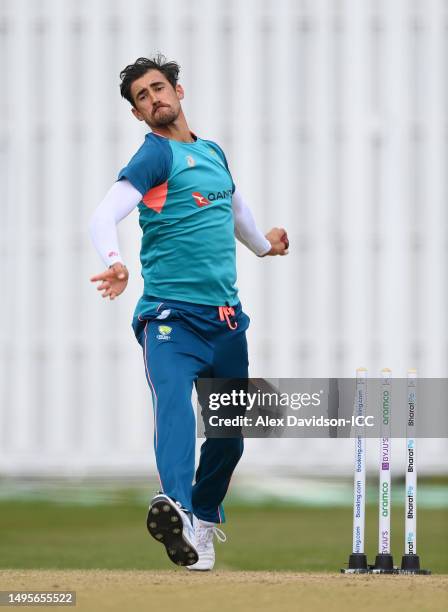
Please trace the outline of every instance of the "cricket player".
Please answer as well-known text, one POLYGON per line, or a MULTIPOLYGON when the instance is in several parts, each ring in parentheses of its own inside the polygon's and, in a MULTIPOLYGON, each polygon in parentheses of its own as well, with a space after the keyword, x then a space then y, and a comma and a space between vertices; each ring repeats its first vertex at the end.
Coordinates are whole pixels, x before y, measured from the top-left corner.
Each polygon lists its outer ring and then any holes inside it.
POLYGON ((239 301, 236 285, 235 237, 258 256, 287 254, 288 238, 284 228, 273 228, 264 236, 257 227, 250 210, 236 189, 223 150, 215 143, 196 136, 189 128, 181 106, 185 91, 178 82, 179 66, 160 55, 152 59, 140 58, 120 72, 122 96, 131 104, 132 115, 151 129, 140 148, 119 173, 118 178, 94 213, 90 225, 91 238, 106 267, 105 271, 91 278, 104 298, 113 300, 126 289, 129 274, 120 253, 116 225, 138 206, 142 238, 140 259, 144 284, 143 294, 136 307, 133 322, 135 335, 143 350, 145 373, 152 395, 154 418, 154 446, 161 491, 151 500, 147 521, 148 532, 164 546, 171 561, 194 570, 211 570, 215 560, 213 535, 224 541, 225 535, 215 526, 225 521, 223 502, 233 472, 243 452, 243 438, 207 438, 201 448, 199 464, 195 475, 195 418, 191 400, 193 386, 199 377, 248 378, 248 360, 246 336, 249 320, 239 301))

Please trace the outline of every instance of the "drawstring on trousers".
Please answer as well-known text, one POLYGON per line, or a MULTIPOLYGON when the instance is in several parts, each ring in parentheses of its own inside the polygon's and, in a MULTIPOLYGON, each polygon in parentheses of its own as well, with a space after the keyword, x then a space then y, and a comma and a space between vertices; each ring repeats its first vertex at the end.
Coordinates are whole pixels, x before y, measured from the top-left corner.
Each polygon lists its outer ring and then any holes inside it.
POLYGON ((220 321, 226 321, 229 328, 229 329, 234 330, 238 327, 238 323, 236 321, 233 323, 231 322, 229 316, 233 317, 235 316, 235 312, 233 307, 225 306, 219 306, 218 309, 220 321))

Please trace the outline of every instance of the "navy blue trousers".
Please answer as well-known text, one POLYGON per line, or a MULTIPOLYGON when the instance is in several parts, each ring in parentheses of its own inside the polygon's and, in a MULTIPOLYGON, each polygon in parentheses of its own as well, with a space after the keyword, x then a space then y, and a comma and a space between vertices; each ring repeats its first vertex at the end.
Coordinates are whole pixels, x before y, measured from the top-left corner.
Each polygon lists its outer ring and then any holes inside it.
POLYGON ((221 309, 215 306, 200 305, 177 301, 143 297, 140 301, 133 322, 134 332, 143 350, 146 376, 152 394, 154 415, 154 444, 156 460, 162 491, 176 500, 202 520, 220 523, 225 521, 223 502, 234 470, 243 452, 243 438, 207 438, 201 447, 199 464, 195 474, 196 421, 191 400, 193 386, 199 377, 214 378, 248 378, 248 359, 246 333, 250 320, 243 311, 240 303, 234 307, 234 315, 224 317, 221 309))

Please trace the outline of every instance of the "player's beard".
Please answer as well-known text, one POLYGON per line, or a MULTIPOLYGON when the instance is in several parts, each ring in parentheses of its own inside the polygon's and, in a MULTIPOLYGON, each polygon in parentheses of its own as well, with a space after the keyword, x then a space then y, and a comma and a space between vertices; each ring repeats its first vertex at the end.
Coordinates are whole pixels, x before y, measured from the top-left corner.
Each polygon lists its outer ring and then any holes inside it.
POLYGON ((169 125, 177 119, 179 115, 180 109, 174 109, 171 107, 159 107, 153 114, 151 120, 151 125, 155 127, 161 127, 169 125))

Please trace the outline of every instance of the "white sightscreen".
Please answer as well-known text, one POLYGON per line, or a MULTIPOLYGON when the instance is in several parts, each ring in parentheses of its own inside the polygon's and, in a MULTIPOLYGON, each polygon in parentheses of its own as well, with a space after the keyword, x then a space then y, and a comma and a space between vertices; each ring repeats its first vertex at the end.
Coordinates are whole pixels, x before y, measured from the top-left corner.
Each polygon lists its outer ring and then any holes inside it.
MULTIPOLYGON (((289 258, 258 259, 243 248, 239 250, 239 283, 241 299, 253 322, 249 334, 252 375, 273 377, 352 376, 357 366, 366 366, 374 376, 387 365, 397 377, 416 366, 420 376, 446 376, 448 281, 446 270, 447 201, 448 7, 444 0, 225 0, 0 0, 0 166, 2 193, 0 232, 0 473, 145 473, 153 467, 151 407, 139 348, 130 329, 131 314, 141 291, 138 260, 139 232, 136 213, 120 224, 121 247, 132 276, 127 292, 115 302, 103 302, 87 279, 103 268, 88 240, 87 227, 90 214, 142 140, 145 128, 131 117, 128 104, 120 99, 118 72, 128 63, 159 50, 180 63, 186 95, 184 107, 191 128, 203 137, 216 139, 226 151, 237 186, 244 194, 262 228, 284 224, 291 237, 289 258)), ((241 469, 351 470, 351 443, 289 440, 250 442, 241 469)), ((419 465, 430 471, 442 470, 446 441, 424 443, 419 465)))

